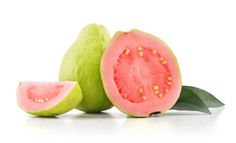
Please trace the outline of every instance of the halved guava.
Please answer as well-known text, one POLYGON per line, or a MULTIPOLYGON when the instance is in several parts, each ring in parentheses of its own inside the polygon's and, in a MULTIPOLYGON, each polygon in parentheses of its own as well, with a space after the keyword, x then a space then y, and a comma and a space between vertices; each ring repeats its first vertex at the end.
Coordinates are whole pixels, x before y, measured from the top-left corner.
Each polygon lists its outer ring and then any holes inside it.
POLYGON ((119 109, 130 116, 139 117, 147 117, 155 113, 163 113, 173 106, 179 97, 181 89, 181 77, 179 68, 176 57, 169 47, 162 41, 158 38, 138 30, 133 30, 129 32, 117 32, 111 41, 104 53, 101 63, 101 74, 104 87, 108 97, 113 104, 119 109))
POLYGON ((19 106, 25 111, 31 114, 35 115, 48 117, 62 114, 76 107, 80 102, 82 98, 82 96, 80 88, 77 82, 67 81, 63 81, 65 82, 20 82, 20 83, 17 90, 17 101, 19 106))

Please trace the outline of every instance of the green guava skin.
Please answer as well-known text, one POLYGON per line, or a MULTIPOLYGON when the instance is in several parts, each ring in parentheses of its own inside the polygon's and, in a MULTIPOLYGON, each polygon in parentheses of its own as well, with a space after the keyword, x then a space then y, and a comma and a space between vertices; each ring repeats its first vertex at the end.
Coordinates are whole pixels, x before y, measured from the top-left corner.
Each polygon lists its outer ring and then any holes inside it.
POLYGON ((48 109, 43 110, 35 112, 31 112, 27 111, 26 112, 30 114, 35 115, 42 117, 52 117, 60 115, 65 113, 75 108, 82 100, 82 95, 80 87, 78 84, 79 83, 76 83, 69 93, 65 97, 65 98, 54 106, 48 109))
POLYGON ((65 55, 62 61, 59 74, 59 80, 66 80, 77 81, 80 85, 83 97, 82 102, 75 108, 88 113, 97 113, 110 108, 113 106, 107 97, 104 90, 101 78, 100 71, 100 66, 101 58, 104 52, 105 48, 107 44, 110 40, 110 36, 104 26, 95 24, 90 24, 82 29, 78 37, 74 43, 69 49, 65 55))

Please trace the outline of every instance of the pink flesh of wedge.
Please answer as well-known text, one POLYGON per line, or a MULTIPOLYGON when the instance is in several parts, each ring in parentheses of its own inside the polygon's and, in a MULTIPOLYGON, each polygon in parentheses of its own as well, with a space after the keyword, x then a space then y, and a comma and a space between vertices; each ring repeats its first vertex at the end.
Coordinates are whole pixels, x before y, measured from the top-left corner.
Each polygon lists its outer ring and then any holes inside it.
POLYGON ((161 40, 149 34, 137 30, 133 30, 129 32, 119 32, 115 35, 104 53, 101 64, 101 73, 105 90, 110 101, 119 109, 130 116, 139 117, 147 117, 155 113, 163 113, 172 107, 179 97, 181 89, 181 77, 178 64, 175 56, 169 47, 161 40))

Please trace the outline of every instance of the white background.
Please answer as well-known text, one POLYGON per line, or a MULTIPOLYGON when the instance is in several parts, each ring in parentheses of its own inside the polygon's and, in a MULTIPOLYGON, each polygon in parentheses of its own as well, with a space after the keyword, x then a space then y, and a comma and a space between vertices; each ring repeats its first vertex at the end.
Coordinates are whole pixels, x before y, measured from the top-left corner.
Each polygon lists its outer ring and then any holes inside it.
POLYGON ((1 98, 0 103, 1 112, 0 117, 0 142, 7 142, 11 141, 20 142, 85 142, 89 141, 98 142, 121 142, 125 141, 134 142, 180 142, 235 142, 235 117, 236 97, 235 93, 236 53, 236 5, 234 1, 222 0, 199 0, 193 1, 189 0, 157 1, 142 0, 138 1, 130 0, 107 1, 101 0, 93 1, 89 0, 83 1, 62 1, 58 0, 52 1, 41 1, 24 0, 18 1, 0 0, 0 94, 1 98), (48 119, 32 117, 17 107, 15 93, 19 81, 57 81, 60 62, 64 54, 76 38, 80 30, 86 25, 93 22, 105 25, 112 36, 117 30, 127 31, 134 28, 154 34, 164 40, 174 50, 179 62, 183 79, 183 84, 196 86, 208 90, 225 103, 225 107, 213 111, 212 115, 190 112, 168 112, 163 117, 137 119, 128 117, 114 108, 99 115, 87 114, 74 110, 57 118, 48 119))

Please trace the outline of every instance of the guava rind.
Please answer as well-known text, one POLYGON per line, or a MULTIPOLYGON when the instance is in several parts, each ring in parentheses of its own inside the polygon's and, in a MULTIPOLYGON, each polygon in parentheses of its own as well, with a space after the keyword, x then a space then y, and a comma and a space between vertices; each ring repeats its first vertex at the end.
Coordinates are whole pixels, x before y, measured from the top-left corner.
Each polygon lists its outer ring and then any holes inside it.
MULTIPOLYGON (((107 50, 105 50, 104 54, 101 61, 101 65, 100 70, 103 83, 104 88, 107 95, 107 96, 114 106, 120 110, 122 112, 126 114, 131 117, 137 117, 139 118, 148 117, 152 115, 152 113, 155 113, 162 114, 169 110, 177 101, 178 99, 177 97, 175 101, 174 101, 170 107, 162 111, 155 111, 151 113, 144 115, 137 114, 128 112, 120 107, 119 106, 116 102, 114 102, 109 94, 106 83, 103 81, 105 81, 104 78, 105 78, 103 74, 104 74, 104 70, 105 70, 103 66, 104 65, 103 61, 104 62, 103 58, 107 53, 107 50)), ((165 45, 165 47, 169 52, 173 59, 175 60, 176 72, 179 78, 179 82, 180 88, 181 89, 182 82, 181 73, 179 67, 179 65, 177 59, 175 55, 169 46, 159 38, 151 34, 141 31, 137 29, 134 29, 129 32, 136 32, 134 31, 146 34, 152 37, 157 40, 164 45, 165 45)), ((117 31, 113 37, 110 42, 109 42, 107 47, 108 47, 112 44, 114 39, 119 36, 127 32, 117 31)), ((182 90, 179 90, 179 94, 180 96, 180 91, 182 90)))
MULTIPOLYGON (((80 87, 78 84, 79 83, 76 83, 69 93, 65 96, 62 100, 52 107, 47 109, 35 112, 32 112, 26 111, 22 108, 24 111, 30 114, 39 116, 44 117, 52 117, 63 114, 73 109, 80 103, 82 99, 82 95, 80 87)), ((20 86, 17 91, 18 93, 20 89, 19 90, 20 86)), ((20 104, 19 106, 21 107, 20 104)))
POLYGON ((106 96, 101 79, 100 70, 100 64, 101 58, 105 49, 106 44, 110 41, 110 37, 107 31, 104 26, 95 24, 90 24, 81 30, 81 31, 77 39, 74 43, 69 49, 65 55, 62 61, 59 74, 59 79, 63 81, 68 80, 77 81, 80 85, 83 96, 83 100, 76 108, 85 112, 96 113, 110 108, 113 106, 106 96))

